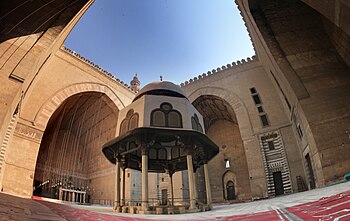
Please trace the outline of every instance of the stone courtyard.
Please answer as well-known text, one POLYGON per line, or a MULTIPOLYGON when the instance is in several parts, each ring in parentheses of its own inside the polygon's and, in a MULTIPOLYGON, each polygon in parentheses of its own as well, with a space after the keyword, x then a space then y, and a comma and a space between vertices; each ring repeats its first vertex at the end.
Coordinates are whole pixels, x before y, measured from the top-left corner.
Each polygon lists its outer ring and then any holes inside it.
MULTIPOLYGON (((36 1, 2 1, 0 9, 0 164, 0 219, 6 220, 181 220, 349 220, 350 182, 330 186, 350 173, 350 25, 350 0, 327 1, 307 0, 235 0, 255 50, 254 56, 215 67, 178 85, 189 106, 193 105, 195 111, 186 119, 177 116, 176 129, 202 130, 219 148, 219 153, 208 162, 208 168, 198 167, 198 171, 190 166, 174 173, 174 184, 168 170, 142 177, 139 161, 131 168, 120 168, 107 160, 102 151, 103 144, 119 135, 116 131, 133 128, 129 125, 151 125, 153 113, 167 116, 186 106, 175 101, 167 107, 168 97, 158 94, 159 103, 151 102, 149 107, 125 111, 138 95, 133 83, 129 85, 91 60, 64 45, 65 40, 78 21, 95 0, 58 1, 36 1), (183 206, 196 203, 213 205, 213 210, 196 214, 162 216, 112 213, 112 204, 138 204, 147 203, 167 205, 173 197, 183 202, 183 206), (141 191, 142 182, 150 186, 141 191), (82 202, 82 206, 67 201, 82 202)), ((164 150, 152 153, 152 160, 165 159, 164 150)), ((178 139, 169 141, 177 154, 182 140, 178 139)), ((164 124, 154 124, 155 127, 170 127, 165 117, 164 124)), ((147 147, 159 145, 152 141, 142 144, 147 147)), ((187 163, 193 159, 187 154, 187 163)))
POLYGON ((305 192, 297 193, 269 199, 243 203, 231 204, 217 204, 213 206, 213 210, 201 213, 170 215, 146 215, 113 213, 112 207, 93 205, 80 205, 44 198, 34 197, 34 199, 26 199, 4 194, 0 194, 0 220, 85 220, 119 220, 123 221, 140 220, 212 220, 257 220, 261 221, 266 220, 344 220, 350 220, 350 182, 347 182, 305 192))

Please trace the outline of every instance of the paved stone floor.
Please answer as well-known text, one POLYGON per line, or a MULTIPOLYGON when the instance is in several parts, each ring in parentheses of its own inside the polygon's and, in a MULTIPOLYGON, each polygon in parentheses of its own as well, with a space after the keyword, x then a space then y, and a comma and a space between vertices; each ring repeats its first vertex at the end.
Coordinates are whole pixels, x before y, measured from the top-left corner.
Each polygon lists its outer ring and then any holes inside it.
POLYGON ((150 215, 128 214, 119 214, 112 212, 112 207, 94 206, 85 206, 60 202, 38 198, 34 200, 20 198, 4 194, 0 194, 0 220, 101 220, 113 220, 128 221, 139 220, 143 221, 150 220, 217 220, 222 220, 226 221, 237 220, 271 221, 278 220, 327 220, 342 221, 346 220, 350 221, 350 182, 348 182, 310 191, 283 196, 270 199, 245 203, 226 205, 215 205, 212 211, 190 214, 168 215, 150 215))

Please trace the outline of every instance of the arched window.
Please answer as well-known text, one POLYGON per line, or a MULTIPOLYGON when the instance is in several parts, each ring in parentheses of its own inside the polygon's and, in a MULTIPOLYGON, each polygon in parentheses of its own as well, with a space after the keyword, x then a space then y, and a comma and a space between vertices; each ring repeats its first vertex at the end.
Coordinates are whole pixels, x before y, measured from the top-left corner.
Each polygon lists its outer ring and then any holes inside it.
POLYGON ((126 117, 129 118, 133 115, 134 111, 135 110, 131 109, 127 112, 126 117))
POLYGON ((133 113, 135 114, 131 115, 129 122, 129 130, 130 130, 134 129, 138 127, 139 115, 137 113, 133 113))
POLYGON ((179 158, 180 156, 180 149, 176 147, 173 147, 171 151, 172 153, 171 152, 172 156, 172 159, 179 158))
POLYGON ((162 148, 163 149, 159 149, 158 152, 158 159, 161 160, 166 160, 167 158, 166 149, 162 148))
POLYGON ((230 168, 230 161, 227 159, 225 159, 225 168, 230 168))
POLYGON ((182 128, 182 117, 179 111, 173 110, 173 106, 169 103, 162 103, 159 108, 152 111, 151 116, 151 126, 162 127, 182 128))
POLYGON ((191 122, 192 128, 193 130, 197 130, 197 123, 194 118, 195 117, 191 117, 191 122))
POLYGON ((126 119, 124 119, 121 124, 120 126, 120 130, 119 135, 121 135, 125 134, 128 130, 128 120, 126 119))
POLYGON ((156 149, 152 148, 150 149, 149 150, 149 154, 148 152, 149 158, 150 159, 157 159, 157 153, 156 149))
POLYGON ((152 119, 151 126, 165 127, 166 126, 165 121, 166 121, 165 118, 166 118, 165 113, 160 110, 156 110, 152 112, 152 114, 151 121, 152 119))
POLYGON ((133 129, 137 128, 138 126, 139 117, 138 113, 134 113, 134 111, 135 110, 131 109, 127 112, 125 119, 121 122, 120 127, 119 136, 124 134, 133 129))
POLYGON ((203 129, 199 121, 199 119, 197 115, 195 113, 194 115, 191 119, 192 129, 193 129, 202 133, 203 133, 203 129))
POLYGON ((182 126, 181 114, 179 112, 172 110, 174 111, 169 112, 168 115, 168 126, 171 127, 177 128, 181 128, 182 126))

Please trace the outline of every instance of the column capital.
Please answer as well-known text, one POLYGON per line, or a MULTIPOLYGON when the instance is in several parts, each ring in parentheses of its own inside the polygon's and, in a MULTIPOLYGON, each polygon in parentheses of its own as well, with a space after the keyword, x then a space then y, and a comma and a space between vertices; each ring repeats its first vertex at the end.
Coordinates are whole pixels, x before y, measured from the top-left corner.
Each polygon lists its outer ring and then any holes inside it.
POLYGON ((192 157, 193 153, 193 149, 191 145, 186 145, 184 148, 186 155, 191 155, 192 157))
POLYGON ((116 161, 117 162, 121 162, 121 156, 119 155, 120 154, 115 152, 114 154, 114 158, 116 161))
POLYGON ((127 167, 128 165, 127 158, 126 160, 125 155, 123 155, 120 160, 121 163, 121 167, 124 171, 127 167))
POLYGON ((141 154, 144 155, 148 155, 148 150, 150 149, 146 146, 142 146, 144 147, 141 147, 141 154))

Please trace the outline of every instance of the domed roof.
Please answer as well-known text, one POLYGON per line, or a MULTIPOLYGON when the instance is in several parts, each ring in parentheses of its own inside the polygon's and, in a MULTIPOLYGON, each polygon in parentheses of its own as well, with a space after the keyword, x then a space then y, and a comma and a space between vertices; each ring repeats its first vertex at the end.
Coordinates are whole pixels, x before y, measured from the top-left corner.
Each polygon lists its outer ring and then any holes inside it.
POLYGON ((180 97, 187 98, 187 97, 180 87, 177 85, 171 82, 167 81, 157 81, 148 84, 142 88, 136 96, 133 101, 134 101, 146 94, 155 95, 159 95, 176 97, 180 97))

